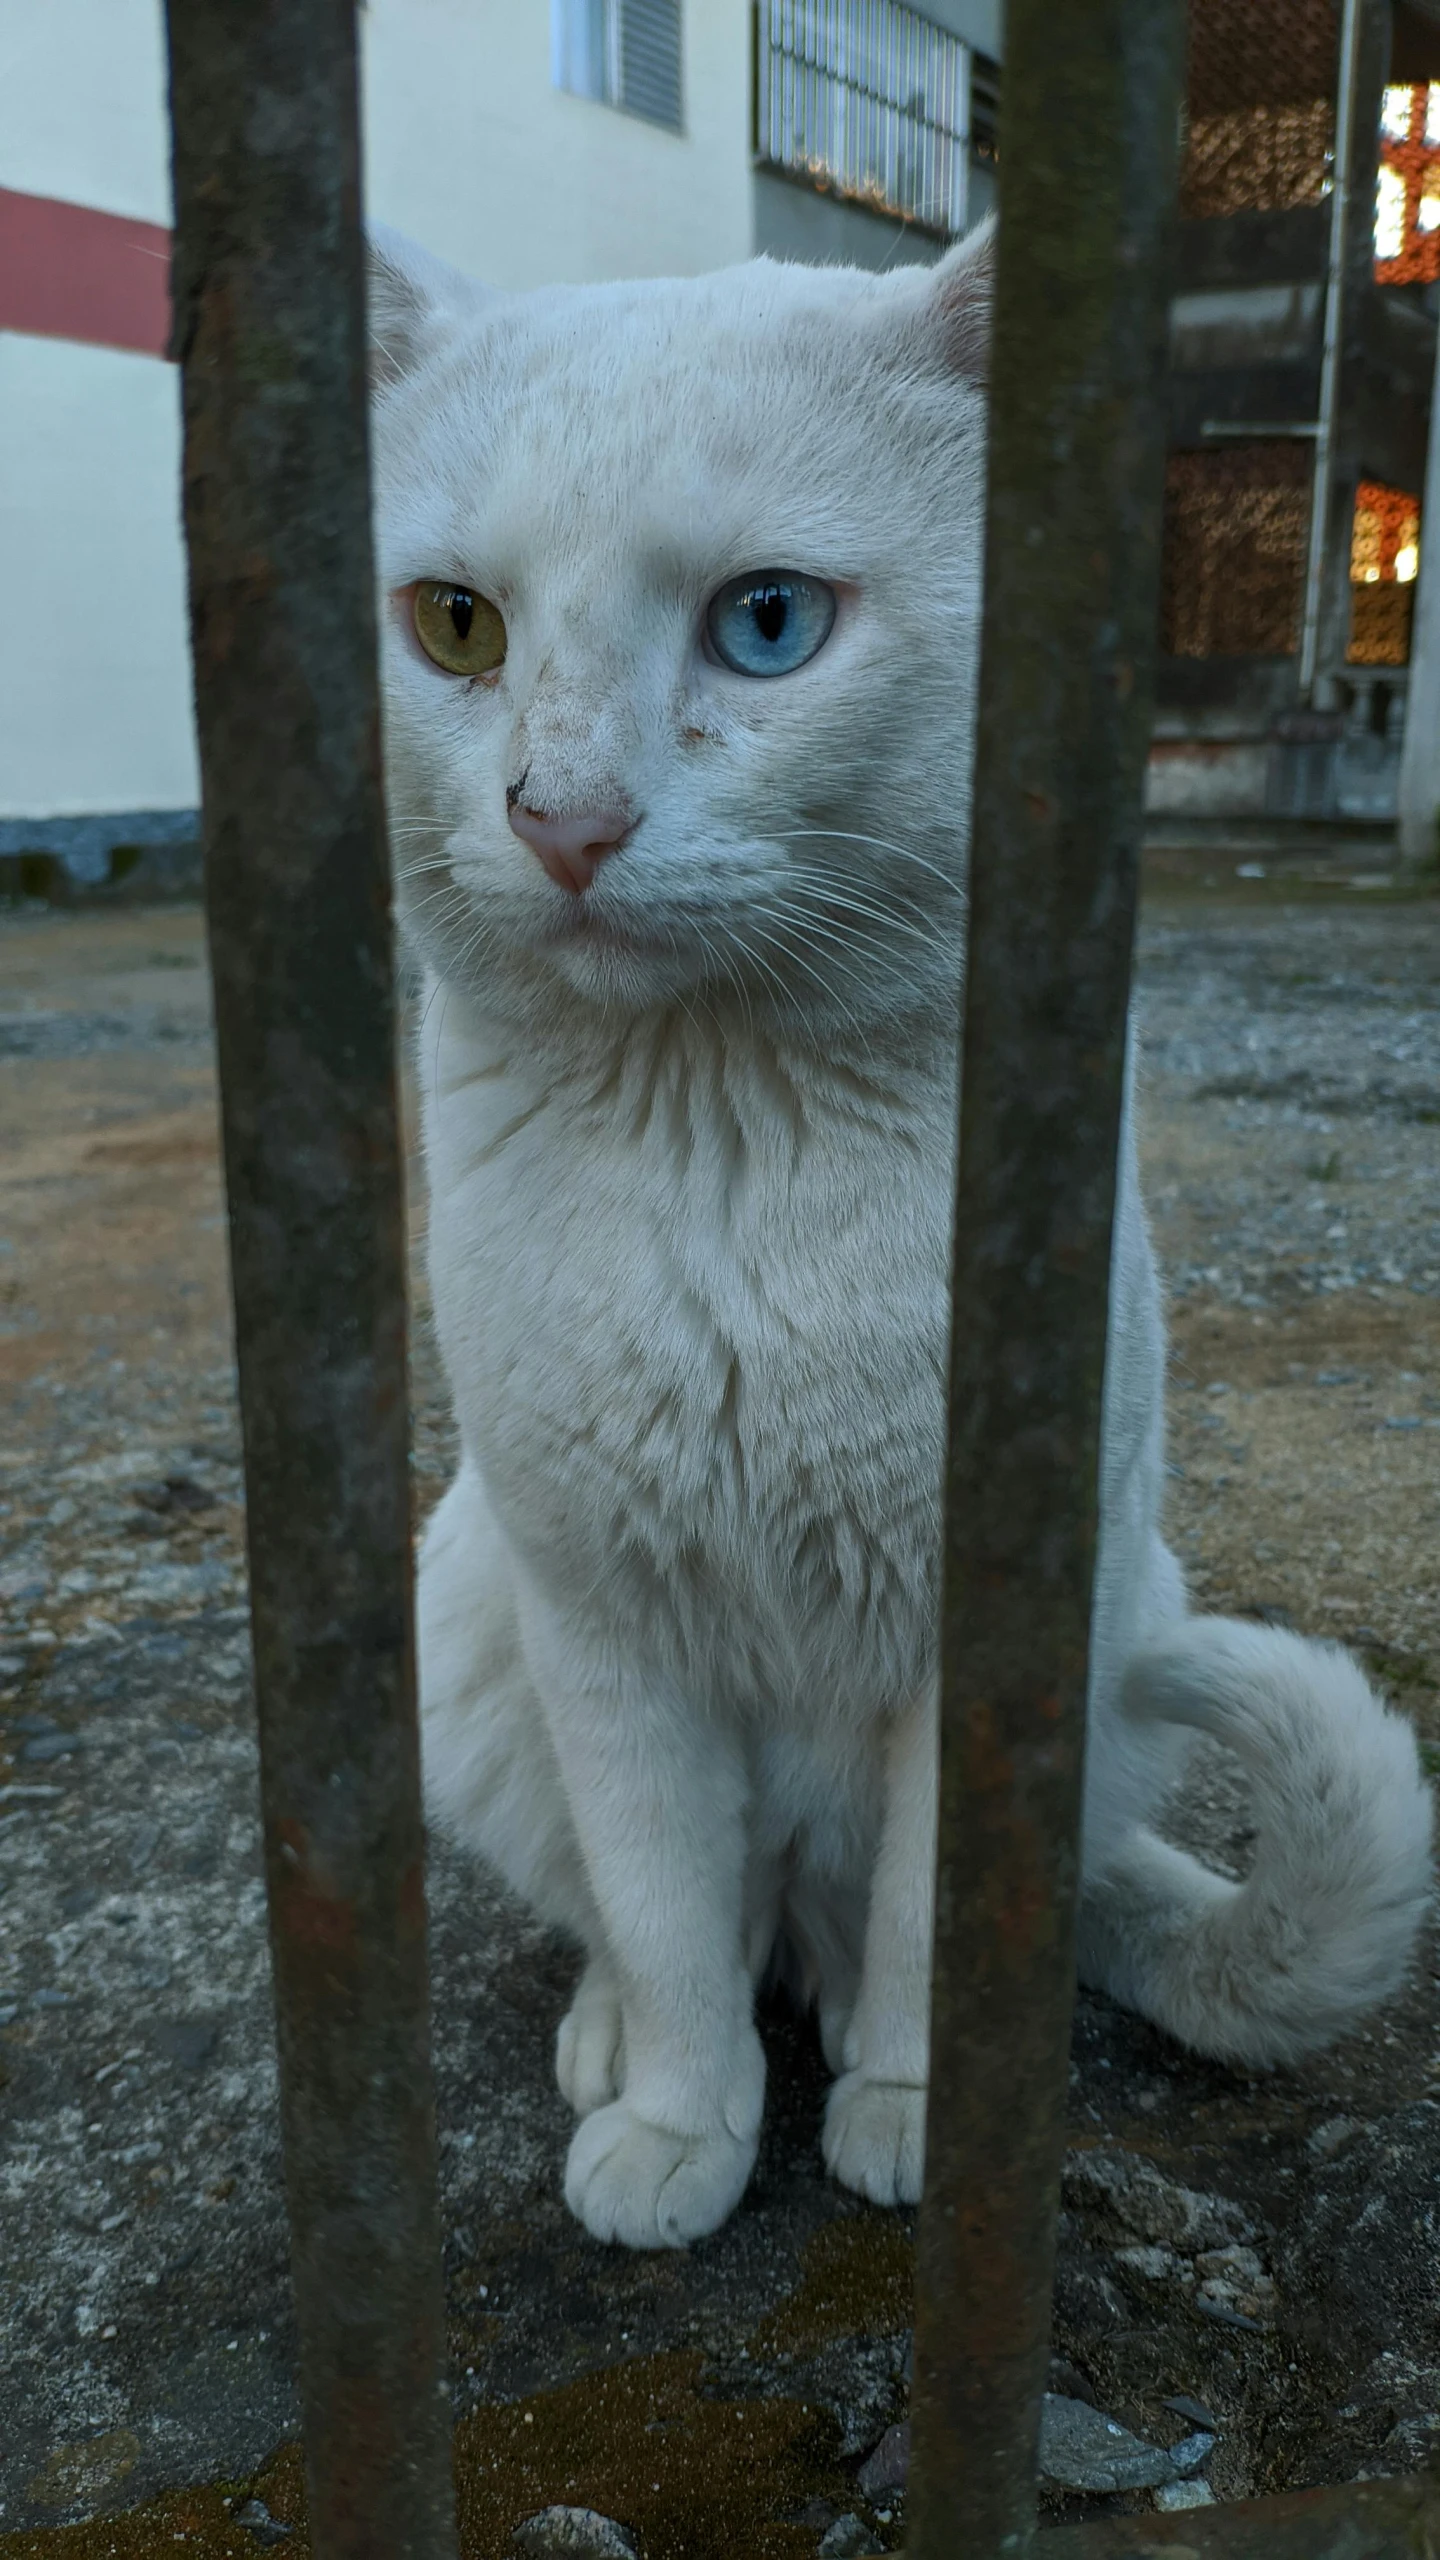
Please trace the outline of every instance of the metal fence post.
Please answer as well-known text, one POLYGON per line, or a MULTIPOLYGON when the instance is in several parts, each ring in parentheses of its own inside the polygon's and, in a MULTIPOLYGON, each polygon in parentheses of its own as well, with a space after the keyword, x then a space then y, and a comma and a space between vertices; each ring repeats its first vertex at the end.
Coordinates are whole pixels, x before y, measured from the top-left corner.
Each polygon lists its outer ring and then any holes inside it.
POLYGON ((1163 379, 1183 62, 1183 0, 1009 0, 1000 147, 1001 211, 957 1213, 944 1599, 941 1819, 926 2193, 920 2223, 909 2550, 914 2560, 994 2560, 1030 2552, 1067 2084, 1085 1682, 1112 1213, 1145 759, 1150 733, 1164 437, 1163 379))
POLYGON ((175 347, 184 375, 186 530, 246 1482, 265 1841, 312 2540, 317 2560, 454 2560, 412 1641, 402 1168, 396 1106, 389 885, 380 778, 365 394, 365 326, 353 0, 170 0, 168 15, 177 218, 175 347))

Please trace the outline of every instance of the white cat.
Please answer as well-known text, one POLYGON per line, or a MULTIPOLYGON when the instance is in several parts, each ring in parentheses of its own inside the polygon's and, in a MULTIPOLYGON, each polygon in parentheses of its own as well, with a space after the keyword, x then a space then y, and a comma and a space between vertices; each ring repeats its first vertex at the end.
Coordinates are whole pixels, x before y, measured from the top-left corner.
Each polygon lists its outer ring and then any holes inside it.
MULTIPOLYGON (((592 2233, 638 2246, 680 2245, 717 2227, 746 2187, 763 2109, 755 1981, 781 1948, 814 1998, 833 2084, 823 2145, 834 2175, 877 2202, 915 2201, 921 2185, 936 1778, 935 1619, 963 880, 978 632, 988 246, 887 277, 759 263, 697 280, 491 295, 384 238, 372 277, 388 765, 403 915, 433 977, 421 1040, 435 1306, 464 1455, 425 1540, 419 1579, 424 1750, 433 1812, 588 1956, 556 2053, 560 2087, 577 2112, 565 2194, 592 2233)), ((1254 2066, 1303 2055, 1400 1983, 1427 1895, 1430 1812, 1412 1737, 1341 1649, 1244 1623, 1188 1618, 1178 1566, 1160 1539, 1164 1330, 1127 1130, 1115 1251, 1085 1831, 1083 1972, 1199 2050, 1254 2066), (1259 1836, 1253 1876, 1237 1888, 1148 1828, 1197 1728, 1230 1743, 1249 1769, 1259 1836)))

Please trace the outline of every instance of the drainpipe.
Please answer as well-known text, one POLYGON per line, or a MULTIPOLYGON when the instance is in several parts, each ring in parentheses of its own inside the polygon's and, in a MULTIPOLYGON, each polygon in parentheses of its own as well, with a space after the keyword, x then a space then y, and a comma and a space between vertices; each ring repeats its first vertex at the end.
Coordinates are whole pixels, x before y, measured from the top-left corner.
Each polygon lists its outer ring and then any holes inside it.
POLYGON ((1440 863, 1440 334, 1437 330, 1436 371, 1432 395, 1427 462, 1422 503, 1420 579, 1415 604, 1399 789, 1399 852, 1402 865, 1409 870, 1440 863))
POLYGON ((1355 103, 1363 0, 1344 0, 1340 41, 1333 184, 1324 313, 1324 329, 1300 655, 1299 689, 1302 700, 1311 700, 1316 680, 1325 556, 1334 480, 1334 441, 1339 399, 1355 103))

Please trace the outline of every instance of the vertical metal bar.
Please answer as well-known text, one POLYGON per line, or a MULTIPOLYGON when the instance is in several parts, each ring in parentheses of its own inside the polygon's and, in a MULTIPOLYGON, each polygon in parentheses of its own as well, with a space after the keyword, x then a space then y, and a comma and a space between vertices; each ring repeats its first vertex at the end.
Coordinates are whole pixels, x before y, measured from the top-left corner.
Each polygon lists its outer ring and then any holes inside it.
POLYGON ((972 50, 967 44, 957 48, 957 111, 955 122, 958 139, 952 147, 955 174, 951 184, 951 208, 950 227, 957 235, 968 227, 970 191, 970 169, 973 99, 972 76, 972 50))
POLYGON ((412 1644, 402 1171, 396 1107, 389 886, 381 792, 369 508, 354 0, 170 0, 168 20, 177 222, 175 350, 184 370, 185 512, 246 1485, 266 1862, 312 2542, 318 2560, 453 2560, 453 2529, 412 1644))
POLYGON ((1067 2087, 1084 1716, 1112 1214, 1144 768, 1150 732, 1164 438, 1163 379, 1183 52, 1183 0, 1009 0, 984 615, 964 1038, 942 1637, 942 1770, 928 2163, 918 2262, 910 2560, 1012 2560, 1030 2550, 1067 2087))
POLYGON ((1308 699, 1316 681, 1326 548, 1330 530, 1335 431, 1340 392, 1355 110, 1363 0, 1344 0, 1340 32, 1333 181, 1331 201, 1321 367, 1303 603, 1298 683, 1302 697, 1308 699))

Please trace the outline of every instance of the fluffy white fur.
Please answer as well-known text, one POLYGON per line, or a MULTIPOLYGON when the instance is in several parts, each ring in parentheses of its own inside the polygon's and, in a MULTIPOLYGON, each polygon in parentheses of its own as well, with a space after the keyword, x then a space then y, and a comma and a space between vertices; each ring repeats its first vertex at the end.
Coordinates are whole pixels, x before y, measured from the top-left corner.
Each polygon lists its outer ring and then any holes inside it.
MULTIPOLYGON (((386 240, 373 281, 388 763, 404 916, 433 978, 421 1039, 434 1297, 464 1456, 424 1543, 420 1587, 424 1747, 432 1809, 588 1956, 556 2053, 560 2086, 577 2112, 565 2193, 592 2233, 643 2247, 711 2232, 741 2197, 755 2155, 764 2085, 753 1988, 781 1949, 814 2000, 834 2080, 823 2141, 834 2174, 877 2202, 914 2201, 921 2185, 935 1786, 935 1602, 963 877, 979 603, 986 245, 889 277, 758 264, 698 280, 492 296, 386 240), (810 665, 773 681, 737 677, 701 652, 703 607, 726 578, 777 564, 825 578, 841 596, 833 637, 810 665), (509 657, 493 685, 444 676, 417 649, 399 590, 425 576, 466 583, 502 607, 509 657), (506 822, 513 789, 552 814, 622 805, 636 824, 583 898, 557 887, 506 822)), ((1295 2058, 1334 2035, 1401 1981, 1428 1889, 1429 1806, 1411 1735, 1337 1648, 1251 1625, 1189 1618, 1178 1567, 1160 1538, 1164 1330, 1127 1129, 1115 1254, 1085 1837, 1084 1972, 1202 2051, 1253 2066, 1295 2058), (1237 1887, 1161 1841, 1150 1826, 1197 1729, 1231 1744, 1250 1771, 1259 1836, 1254 1875, 1237 1887)))

